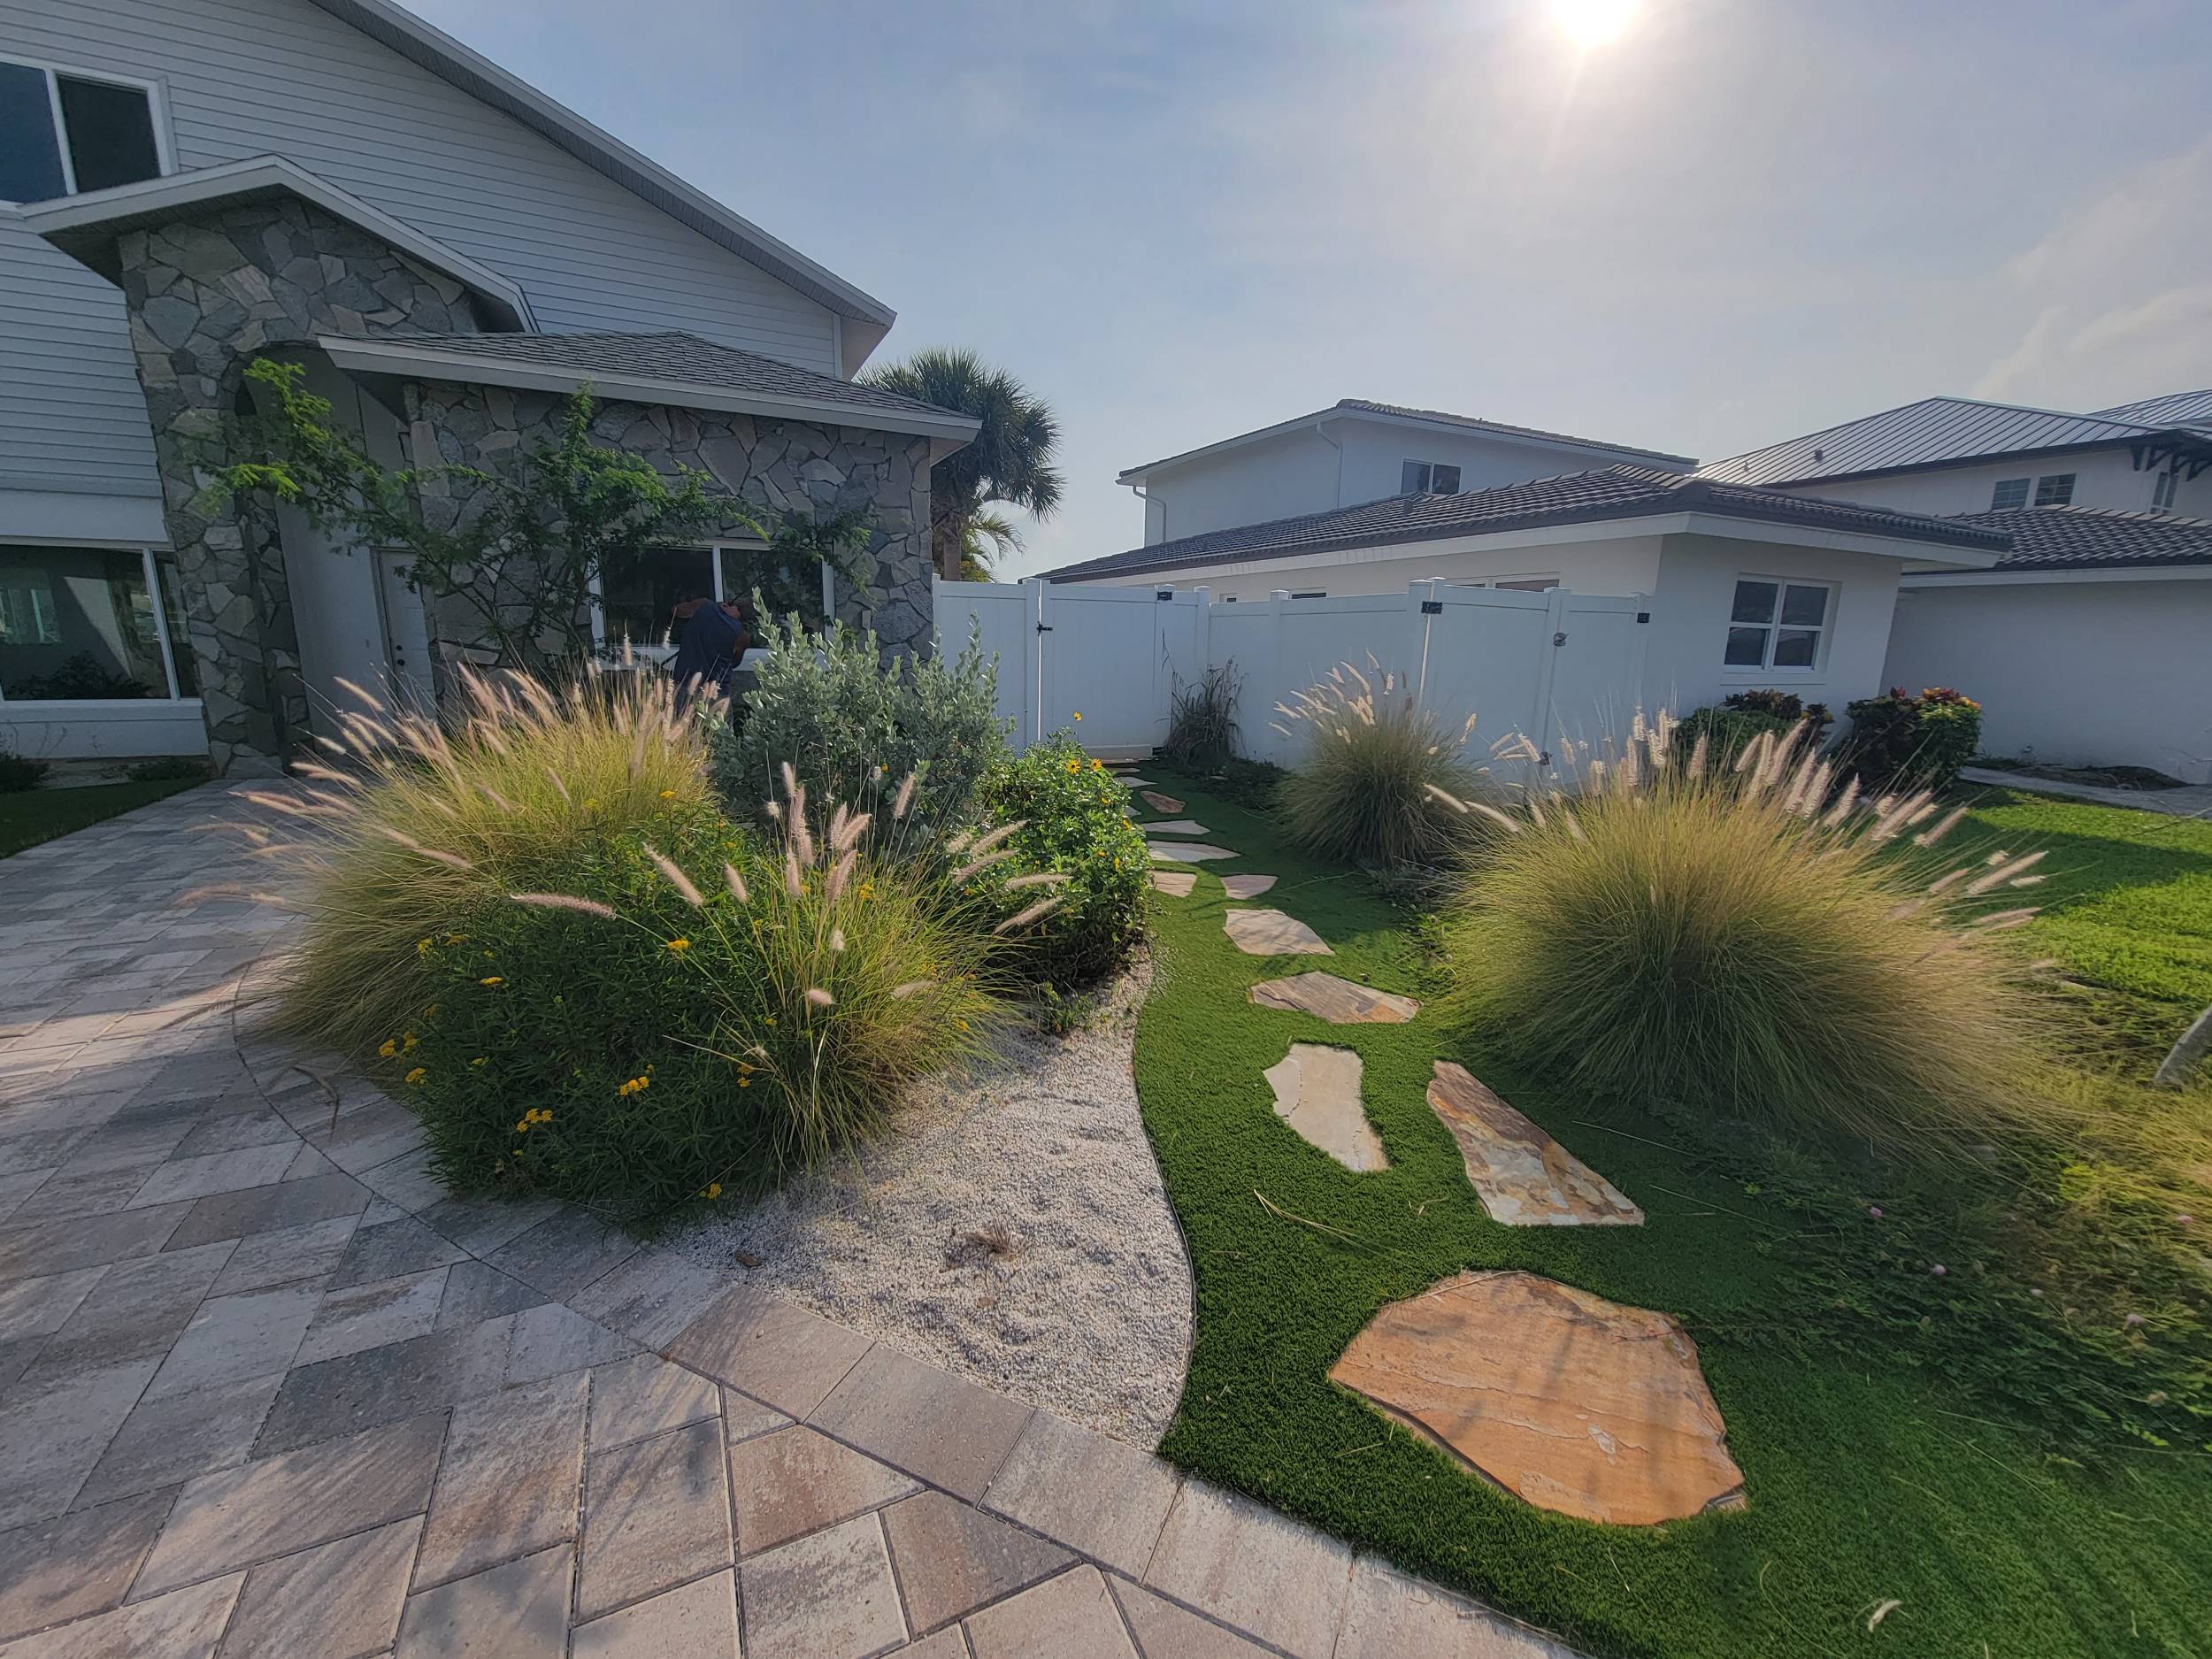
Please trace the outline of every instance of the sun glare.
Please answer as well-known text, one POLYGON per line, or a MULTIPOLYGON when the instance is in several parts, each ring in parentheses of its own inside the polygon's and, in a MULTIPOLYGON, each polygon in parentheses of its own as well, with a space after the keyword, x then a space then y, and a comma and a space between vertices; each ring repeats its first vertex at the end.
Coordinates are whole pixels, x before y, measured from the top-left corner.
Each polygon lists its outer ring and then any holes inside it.
POLYGON ((1578 46, 1588 49, 1608 44, 1620 35, 1631 21, 1636 10, 1636 0, 1549 0, 1557 24, 1578 46))

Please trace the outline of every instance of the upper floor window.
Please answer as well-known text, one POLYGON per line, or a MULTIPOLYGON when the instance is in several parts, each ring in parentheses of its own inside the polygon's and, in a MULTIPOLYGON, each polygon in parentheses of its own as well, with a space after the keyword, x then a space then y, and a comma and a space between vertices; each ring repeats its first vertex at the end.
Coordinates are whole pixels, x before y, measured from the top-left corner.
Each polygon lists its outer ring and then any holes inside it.
POLYGON ((2037 507, 2069 504, 2072 502, 2077 475, 2072 473, 2039 476, 2036 481, 2034 503, 2037 507))
POLYGON ((1746 575, 1736 581, 1724 656, 1724 666, 1759 669, 1814 669, 1821 661, 1823 637, 1830 621, 1834 591, 1830 584, 1792 581, 1746 575))
POLYGON ((1991 504, 1992 511, 2015 509, 2025 506, 2031 480, 2025 478, 2001 480, 1994 486, 1991 504))
POLYGON ((1402 463, 1401 495, 1454 494, 1460 490, 1461 470, 1457 465, 1408 460, 1402 463))
POLYGON ((115 81, 32 64, 0 59, 0 202, 37 202, 159 177, 164 170, 151 87, 145 84, 115 81))
POLYGON ((2177 473, 2170 470, 2159 473, 2154 480, 2152 510, 2161 511, 2170 510, 2174 501, 2177 480, 2177 473))

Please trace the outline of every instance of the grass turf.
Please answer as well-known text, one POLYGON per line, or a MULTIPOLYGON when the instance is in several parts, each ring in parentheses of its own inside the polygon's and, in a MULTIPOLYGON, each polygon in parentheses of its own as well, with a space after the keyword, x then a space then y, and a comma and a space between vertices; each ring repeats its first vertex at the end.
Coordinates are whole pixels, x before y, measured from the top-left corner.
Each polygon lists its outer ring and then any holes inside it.
MULTIPOLYGON (((1196 1475, 1247 1492, 1600 1654, 1716 1659, 1778 1655, 2201 1655, 2212 1653, 2212 1462, 2179 1455, 2118 1452, 2097 1468, 2050 1458, 2032 1439, 1976 1417, 1974 1407, 1882 1355, 1809 1355, 1787 1346, 1789 1308, 1761 1247, 1785 1223, 1761 1201, 1669 1149, 1663 1125, 1592 1111, 1443 1038, 1425 1014, 1403 1025, 1341 1026, 1248 1003, 1250 983, 1315 966, 1416 996, 1434 991, 1414 929, 1358 875, 1294 855, 1268 820, 1179 780, 1168 787, 1240 861, 1205 865, 1191 898, 1160 900, 1155 982, 1138 1024, 1134 1068, 1142 1111, 1188 1241, 1196 1282, 1196 1333, 1185 1395, 1161 1452, 1196 1475), (1327 1382, 1326 1370, 1374 1311, 1463 1269, 1518 1266, 1682 1318, 1695 1337, 1749 1494, 1749 1509, 1649 1528, 1601 1527, 1540 1511, 1491 1486, 1327 1382), (1643 1228, 1509 1229, 1490 1222, 1465 1181, 1454 1143, 1424 1101, 1432 1058, 1459 1058, 1644 1206, 1643 1228), (1342 1044, 1361 1053, 1366 1110, 1393 1162, 1384 1172, 1349 1173, 1279 1123, 1262 1073, 1296 1040, 1342 1044), (1276 872, 1281 881, 1261 901, 1307 921, 1336 948, 1333 959, 1248 957, 1223 935, 1222 872, 1276 872), (1256 1194, 1290 1214, 1353 1234, 1352 1243, 1268 1211, 1256 1194), (1870 1634, 1867 1618, 1890 1600, 1900 1603, 1870 1634)), ((1989 833, 2078 835, 2067 892, 2105 918, 2050 922, 2052 946, 2129 980, 2128 895, 2099 843, 2150 839, 2138 869, 2153 883, 2212 883, 2212 864, 2131 821, 2025 824, 1993 800, 1978 817, 1989 833)), ((2170 985, 2178 948, 2150 951, 2132 983, 2170 985)))
POLYGON ((0 795, 0 857, 148 804, 195 785, 199 780, 187 779, 96 785, 67 788, 45 788, 0 795))

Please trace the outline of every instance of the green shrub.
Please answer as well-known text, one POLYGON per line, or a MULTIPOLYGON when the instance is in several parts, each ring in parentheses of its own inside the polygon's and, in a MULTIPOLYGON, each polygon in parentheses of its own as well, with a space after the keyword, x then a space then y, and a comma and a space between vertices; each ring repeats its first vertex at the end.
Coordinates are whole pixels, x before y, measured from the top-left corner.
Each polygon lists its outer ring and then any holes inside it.
POLYGON ((1416 702, 1414 693, 1371 661, 1371 675, 1346 662, 1279 710, 1303 734, 1303 752, 1281 785, 1279 800, 1287 832, 1300 845, 1326 856, 1381 866, 1435 860, 1451 849, 1460 834, 1460 820, 1436 793, 1460 798, 1472 792, 1479 774, 1462 758, 1475 720, 1451 733, 1416 702))
POLYGON ((150 782, 187 780, 196 781, 204 780, 212 774, 208 760, 196 757, 165 757, 137 762, 127 769, 127 776, 131 781, 150 782))
POLYGON ((1809 741, 1817 747, 1832 721, 1826 704, 1806 704, 1794 694, 1776 690, 1754 690, 1727 695, 1719 705, 1701 707, 1674 726, 1676 759, 1686 761, 1701 739, 1716 763, 1728 765, 1755 739, 1764 734, 1786 739, 1801 725, 1809 722, 1809 741))
POLYGON ((1163 757, 1163 766, 1202 782, 1209 792, 1231 803, 1262 812, 1271 812, 1278 804, 1286 770, 1274 763, 1232 757, 1212 768, 1180 766, 1163 757))
POLYGON ((298 767, 316 786, 304 794, 249 791, 248 797, 285 816, 288 838, 264 847, 280 868, 286 898, 300 913, 294 955, 272 1010, 278 1030, 354 1053, 373 1048, 428 1001, 434 973, 417 945, 458 930, 484 901, 516 890, 557 886, 568 871, 640 834, 666 844, 684 827, 713 818, 697 726, 675 711, 667 683, 626 675, 578 681, 554 694, 523 678, 466 680, 466 715, 449 732, 418 716, 373 711, 340 714, 350 769, 298 767))
POLYGON ((1019 824, 1002 844, 1012 855, 1003 863, 1000 903, 1013 914, 1040 897, 1026 887, 1004 885, 1059 873, 1067 879, 1050 884, 1058 905, 1037 924, 1019 960, 1029 978, 1064 989, 1097 977, 1118 966, 1144 935, 1149 856, 1143 835, 1123 813, 1127 792, 1067 733, 1059 733, 991 769, 977 795, 979 806, 996 824, 1019 824))
POLYGON ((1160 752, 1171 761, 1185 768, 1206 768, 1225 764, 1234 754, 1239 727, 1235 714, 1242 681, 1232 661, 1209 666, 1198 680, 1186 685, 1179 680, 1171 688, 1169 730, 1160 752))
POLYGON ((761 644, 769 655, 756 669, 754 691, 733 708, 731 720, 714 719, 709 756, 712 779, 734 816, 749 822, 772 796, 780 769, 787 764, 826 798, 884 808, 910 772, 918 776, 912 815, 919 825, 938 829, 961 822, 979 780, 1003 754, 1007 723, 996 715, 995 658, 985 659, 976 635, 956 657, 883 663, 874 634, 841 627, 821 639, 803 634, 795 618, 763 620, 761 644))
POLYGON ((1931 879, 1921 856, 1963 811, 1928 825, 1938 809, 1925 794, 1859 802, 1855 785, 1833 792, 1833 771, 1803 740, 1758 739, 1735 771, 1671 764, 1664 721, 1573 800, 1533 801, 1512 816, 1465 879, 1441 928, 1454 987, 1446 1011, 1532 1067, 1578 1087, 1714 1119, 1763 1121, 1788 1133, 1837 1133, 1933 1151, 2016 1121, 2028 1009, 2017 967, 1981 942, 1980 926, 2027 920, 2011 887, 2034 885, 2030 854, 1931 879))
POLYGON ((0 749, 0 794, 27 792, 40 787, 50 769, 50 762, 24 757, 7 749, 0 749))
POLYGON ((1979 749, 1981 706, 1948 687, 1924 688, 1916 698, 1895 687, 1882 696, 1852 702, 1846 706, 1854 725, 1842 747, 1843 761, 1870 787, 1909 786, 1939 789, 1949 787, 1979 749))
MULTIPOLYGON (((782 859, 710 813, 692 823, 667 851, 633 833, 592 849, 565 869, 561 890, 482 902, 463 926, 428 943, 422 956, 439 982, 431 999, 379 1047, 399 1093, 423 1116, 438 1172, 460 1190, 564 1197, 637 1225, 694 1202, 749 1194, 851 1148, 879 1125, 913 1080, 976 1048, 1001 1010, 989 987, 995 940, 989 904, 932 884, 920 860, 879 861, 858 844, 872 820, 842 813, 790 837, 782 859)), ((782 803, 791 822, 804 818, 803 796, 782 803)))

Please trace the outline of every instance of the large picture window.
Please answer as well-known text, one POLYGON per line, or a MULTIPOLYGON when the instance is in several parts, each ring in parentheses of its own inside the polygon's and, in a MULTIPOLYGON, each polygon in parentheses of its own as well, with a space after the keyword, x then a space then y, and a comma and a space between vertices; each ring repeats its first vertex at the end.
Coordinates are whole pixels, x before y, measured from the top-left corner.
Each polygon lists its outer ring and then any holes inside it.
POLYGON ((1744 575, 1735 584, 1724 656, 1724 666, 1763 670, 1813 670, 1822 663, 1825 633, 1831 623, 1834 593, 1832 585, 1744 575))
POLYGON ((0 701, 19 702, 144 700, 194 695, 188 662, 181 685, 173 669, 172 641, 180 620, 172 595, 165 609, 157 562, 144 551, 0 545, 0 701))
POLYGON ((757 591, 772 616, 798 615, 806 629, 819 629, 825 619, 824 566, 817 560, 793 562, 761 545, 719 544, 704 548, 656 547, 610 557, 602 565, 596 605, 598 638, 603 648, 615 653, 625 648, 654 657, 672 652, 682 631, 674 613, 677 604, 700 598, 749 601, 757 591))
POLYGON ((165 171, 155 93, 150 85, 88 75, 35 64, 0 59, 0 202, 35 203, 159 177, 165 171))

